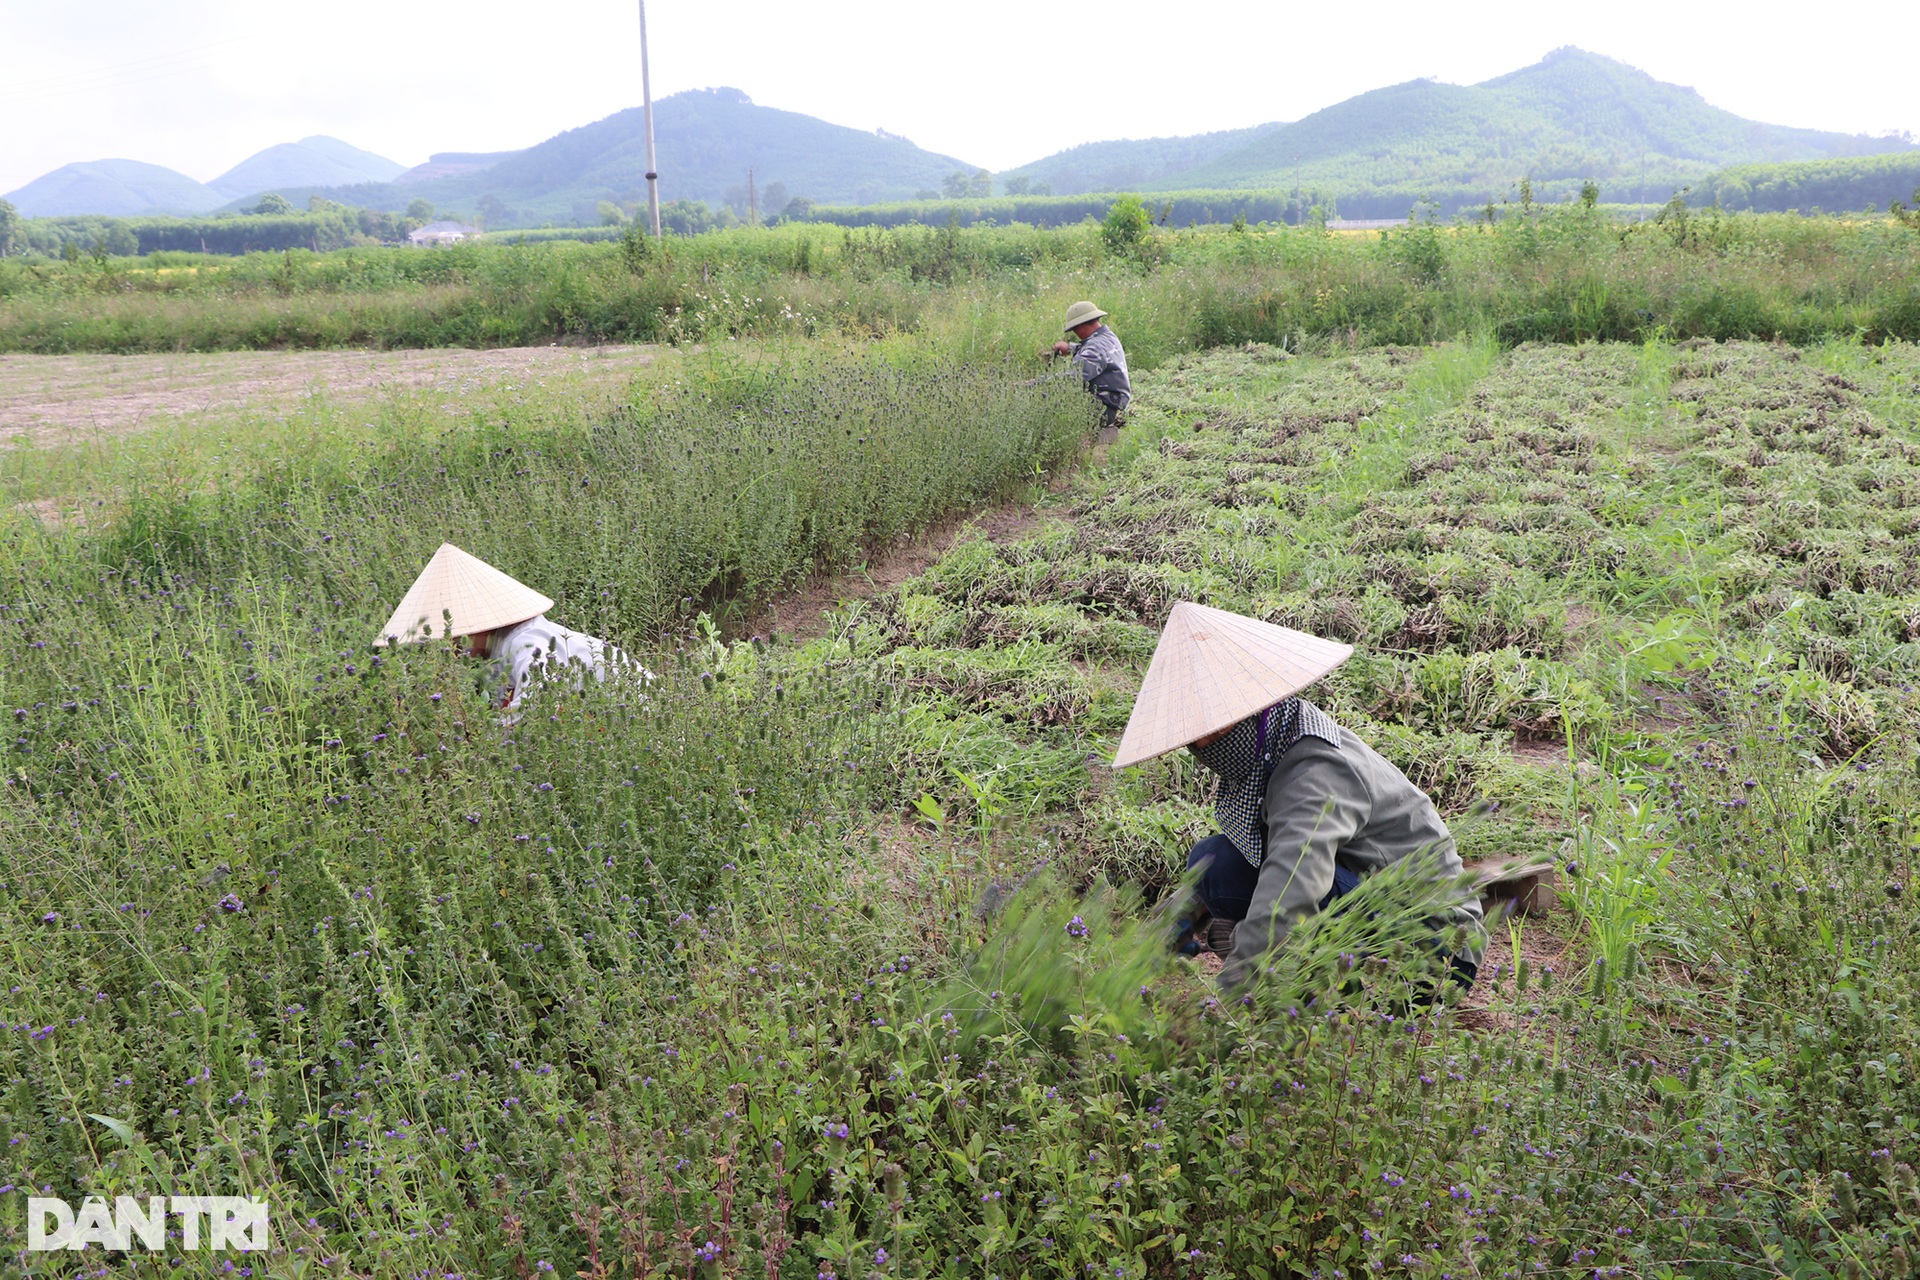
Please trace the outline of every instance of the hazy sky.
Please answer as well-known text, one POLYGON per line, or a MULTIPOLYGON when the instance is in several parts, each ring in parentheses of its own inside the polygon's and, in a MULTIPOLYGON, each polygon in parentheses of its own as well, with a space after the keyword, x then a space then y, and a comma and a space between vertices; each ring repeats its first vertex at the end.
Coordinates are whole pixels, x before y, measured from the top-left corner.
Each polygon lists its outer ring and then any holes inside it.
MULTIPOLYGON (((1297 118, 1364 90, 1419 77, 1467 84, 1529 64, 1557 45, 1574 44, 1699 90, 1712 104, 1767 122, 1853 132, 1920 131, 1920 91, 1915 90, 1920 7, 1907 0, 1864 0, 1776 19, 1757 7, 1630 0, 1572 6, 1487 0, 1471 4, 1062 3, 915 3, 911 0, 653 0, 648 6, 654 93, 729 84, 768 104, 866 130, 881 127, 973 164, 1003 170, 1082 141, 1189 133, 1297 118)), ((640 101, 636 4, 629 0, 337 0, 313 6, 227 0, 0 0, 0 193, 67 162, 120 157, 167 165, 205 182, 262 147, 322 132, 411 165, 434 151, 520 148, 640 101)), ((672 156, 662 155, 663 193, 671 198, 672 156)))

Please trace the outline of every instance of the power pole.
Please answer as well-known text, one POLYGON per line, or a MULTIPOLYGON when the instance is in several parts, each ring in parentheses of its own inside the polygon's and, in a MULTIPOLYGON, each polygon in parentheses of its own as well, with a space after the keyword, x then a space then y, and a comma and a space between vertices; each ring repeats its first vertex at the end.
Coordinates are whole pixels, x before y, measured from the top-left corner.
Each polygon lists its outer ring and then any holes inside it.
POLYGON ((757 207, 754 170, 751 166, 749 172, 748 195, 748 226, 757 226, 757 207))
POLYGON ((646 148, 646 174, 651 233, 656 238, 661 237, 661 226, 654 130, 651 98, 644 0, 638 0, 643 98, 643 112, 646 148))

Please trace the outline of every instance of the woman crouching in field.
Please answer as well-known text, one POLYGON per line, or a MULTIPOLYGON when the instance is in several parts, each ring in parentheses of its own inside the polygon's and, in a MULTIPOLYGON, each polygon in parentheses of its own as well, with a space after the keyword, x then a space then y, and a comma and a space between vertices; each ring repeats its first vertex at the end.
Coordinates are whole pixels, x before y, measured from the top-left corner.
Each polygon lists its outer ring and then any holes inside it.
MULTIPOLYGON (((1219 610, 1182 602, 1170 614, 1113 764, 1120 768, 1187 745, 1218 780, 1214 809, 1222 832, 1194 845, 1187 864, 1200 872, 1195 888, 1206 918, 1190 924, 1182 941, 1195 951, 1202 941, 1226 961, 1220 980, 1231 989, 1245 983, 1302 918, 1333 905, 1373 873, 1418 856, 1435 885, 1457 885, 1464 869, 1451 835, 1428 796, 1370 747, 1297 693, 1347 660, 1352 648, 1219 610)), ((1430 920, 1436 952, 1446 955, 1453 980, 1464 988, 1476 978, 1483 920, 1478 900, 1458 890, 1430 920), (1467 944, 1449 952, 1443 940, 1460 934, 1467 944)))
POLYGON ((612 671, 626 669, 644 680, 652 675, 610 642, 563 627, 544 616, 554 601, 450 543, 443 543, 396 609, 377 643, 390 644, 425 640, 432 632, 434 619, 442 622, 442 638, 469 637, 469 654, 490 661, 483 679, 490 699, 503 713, 502 723, 511 726, 522 717, 530 688, 541 682, 564 677, 574 689, 582 688, 587 674, 603 683, 612 671))

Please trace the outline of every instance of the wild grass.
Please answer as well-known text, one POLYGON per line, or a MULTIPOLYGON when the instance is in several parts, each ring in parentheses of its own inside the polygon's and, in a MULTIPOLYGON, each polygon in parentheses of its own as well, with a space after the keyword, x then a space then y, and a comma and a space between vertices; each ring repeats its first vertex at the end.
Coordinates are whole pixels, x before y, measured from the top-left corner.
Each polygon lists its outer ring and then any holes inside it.
POLYGON ((1914 231, 1894 221, 1853 222, 1669 208, 1656 222, 1618 222, 1599 209, 1528 205, 1495 224, 1416 223, 1368 237, 1333 236, 1312 228, 1151 230, 1142 240, 1109 245, 1097 226, 853 229, 798 225, 613 244, 469 245, 442 251, 354 249, 333 252, 0 263, 0 350, 47 353, 340 347, 504 346, 566 341, 707 341, 783 335, 879 335, 933 330, 993 341, 992 357, 1029 350, 1069 300, 1099 294, 1143 369, 1176 353, 1252 340, 1295 348, 1305 341, 1418 344, 1489 331, 1502 343, 1704 337, 1817 341, 1827 337, 1920 338, 1914 231))
POLYGON ((227 578, 293 575, 328 597, 374 600, 399 588, 444 539, 549 583, 548 595, 574 600, 574 623, 601 634, 646 637, 703 609, 746 607, 819 568, 843 566, 944 516, 1009 494, 1071 459, 1085 431, 1086 397, 1058 379, 1029 385, 1001 370, 848 358, 799 366, 773 353, 762 359, 704 359, 685 364, 596 422, 555 423, 535 414, 485 418, 426 436, 397 421, 341 438, 316 435, 317 448, 227 458, 231 469, 187 475, 173 463, 130 471, 97 555, 108 568, 135 566, 148 578, 184 571, 227 578))

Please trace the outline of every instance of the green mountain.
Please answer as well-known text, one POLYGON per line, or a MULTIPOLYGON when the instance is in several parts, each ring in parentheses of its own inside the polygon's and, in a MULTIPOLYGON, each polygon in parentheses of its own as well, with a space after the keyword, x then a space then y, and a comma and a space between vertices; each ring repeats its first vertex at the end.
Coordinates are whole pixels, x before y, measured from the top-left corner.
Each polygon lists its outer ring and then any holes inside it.
POLYGON ((1558 199, 1593 179, 1610 200, 1663 199, 1677 186, 1697 181, 1715 169, 1748 163, 1805 160, 1909 150, 1910 142, 1759 124, 1712 106, 1691 89, 1664 83, 1618 61, 1565 47, 1529 67, 1470 87, 1418 80, 1368 92, 1273 130, 1204 164, 1143 184, 1146 190, 1262 188, 1315 190, 1335 196, 1343 213, 1377 195, 1403 207, 1423 194, 1455 207, 1504 196, 1523 178, 1532 178, 1536 195, 1558 199))
MULTIPOLYGON (((949 174, 975 167, 921 149, 904 138, 835 125, 805 115, 758 105, 737 89, 719 88, 676 93, 655 103, 655 130, 662 199, 736 205, 744 210, 750 169, 763 215, 795 197, 843 203, 869 203, 910 198, 921 190, 938 189, 949 174)), ((415 170, 404 183, 342 187, 321 192, 330 198, 367 207, 398 210, 414 199, 426 198, 443 211, 483 214, 491 228, 528 225, 549 221, 595 221, 597 202, 645 200, 645 145, 641 110, 633 107, 475 168, 435 176, 415 170)), ((304 200, 313 190, 304 186, 281 190, 291 199, 304 200)))
POLYGON ((1140 188, 1188 172, 1247 145, 1283 125, 1274 123, 1197 135, 1085 143, 997 175, 996 189, 1019 195, 1021 188, 1044 184, 1054 194, 1064 195, 1140 188))
POLYGON ((296 142, 279 144, 258 152, 207 184, 225 200, 236 200, 283 187, 334 186, 371 182, 390 182, 405 172, 407 167, 329 136, 316 135, 296 142))
MULTIPOLYGON (((1100 191, 1202 192, 1202 211, 1236 207, 1222 193, 1259 192, 1282 203, 1291 219, 1307 204, 1330 201, 1347 217, 1404 217, 1420 200, 1433 199, 1447 213, 1511 196, 1527 177, 1538 200, 1562 200, 1593 180, 1609 202, 1663 201, 1683 184, 1700 191, 1741 166, 1840 161, 1879 154, 1920 155, 1912 142, 1758 124, 1707 104, 1694 90, 1664 83, 1618 61, 1565 47, 1529 67, 1469 87, 1417 80, 1369 91, 1296 121, 1191 136, 1086 143, 997 175, 996 188, 1011 195, 1039 186, 1061 196, 1100 191)), ((645 149, 641 110, 629 109, 515 152, 441 153, 412 170, 325 136, 269 148, 205 186, 170 170, 125 160, 66 166, 8 196, 28 216, 202 211, 249 206, 270 189, 301 205, 316 192, 346 204, 395 211, 424 198, 446 216, 482 219, 492 228, 598 221, 601 201, 644 202, 645 149)), ((976 167, 881 131, 871 133, 756 104, 735 88, 675 93, 654 106, 663 199, 746 209, 750 171, 762 215, 777 213, 794 197, 842 207, 915 200, 976 167)), ((1844 179, 1825 172, 1782 179, 1735 174, 1725 180, 1730 193, 1751 192, 1755 207, 1790 197, 1797 207, 1860 207, 1833 197, 1878 192, 1905 172, 1872 169, 1844 179)))
POLYGON ((138 213, 161 212, 189 214, 206 212, 222 204, 225 197, 188 176, 161 166, 119 158, 65 165, 4 196, 25 217, 88 215, 124 216, 138 213))

